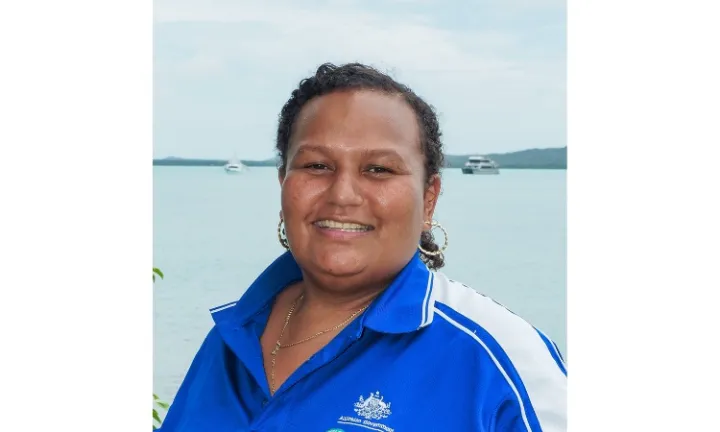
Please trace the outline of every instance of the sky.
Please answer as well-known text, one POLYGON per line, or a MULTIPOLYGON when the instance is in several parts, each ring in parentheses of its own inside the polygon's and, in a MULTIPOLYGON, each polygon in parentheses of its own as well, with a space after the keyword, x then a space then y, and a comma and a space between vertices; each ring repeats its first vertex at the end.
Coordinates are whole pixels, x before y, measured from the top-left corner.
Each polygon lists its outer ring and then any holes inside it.
POLYGON ((491 153, 566 146, 566 3, 558 0, 264 0, 154 0, 154 157, 266 159, 275 156, 274 141, 279 111, 301 79, 311 76, 322 62, 343 63, 357 61, 377 67, 414 90, 437 110, 447 154, 491 153))

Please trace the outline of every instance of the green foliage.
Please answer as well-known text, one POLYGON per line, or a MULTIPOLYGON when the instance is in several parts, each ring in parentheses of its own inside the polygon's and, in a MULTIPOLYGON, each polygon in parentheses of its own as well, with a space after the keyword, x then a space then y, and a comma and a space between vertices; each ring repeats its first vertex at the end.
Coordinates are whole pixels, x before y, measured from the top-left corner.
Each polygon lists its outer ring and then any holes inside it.
POLYGON ((159 413, 158 408, 167 411, 168 407, 169 409, 169 404, 160 400, 158 396, 153 392, 153 430, 157 430, 161 426, 162 422, 159 413))
MULTIPOLYGON (((163 401, 153 392, 153 430, 157 430, 161 426, 162 422, 158 409, 162 409, 166 412, 169 408, 169 404, 163 401)), ((159 269, 154 267, 153 270, 153 284, 156 279, 156 275, 163 279, 165 274, 159 269)))
POLYGON ((160 277, 162 280, 164 277, 164 276, 163 272, 159 269, 154 267, 153 270, 153 282, 155 282, 156 278, 155 280, 156 275, 160 277))

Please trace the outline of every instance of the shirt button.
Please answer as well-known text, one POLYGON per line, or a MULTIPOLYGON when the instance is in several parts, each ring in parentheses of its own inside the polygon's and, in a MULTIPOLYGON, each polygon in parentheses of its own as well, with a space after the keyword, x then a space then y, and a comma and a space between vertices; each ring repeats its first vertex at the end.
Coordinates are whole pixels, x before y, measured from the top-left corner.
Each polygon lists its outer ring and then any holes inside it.
POLYGON ((266 399, 265 398, 262 402, 262 406, 264 407, 268 404, 268 400, 266 399))

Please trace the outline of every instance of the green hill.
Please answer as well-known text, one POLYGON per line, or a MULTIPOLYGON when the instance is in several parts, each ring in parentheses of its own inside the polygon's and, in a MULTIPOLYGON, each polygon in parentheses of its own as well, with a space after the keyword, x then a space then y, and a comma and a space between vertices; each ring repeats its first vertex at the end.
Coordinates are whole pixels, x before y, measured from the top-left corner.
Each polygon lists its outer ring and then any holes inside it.
MULTIPOLYGON (((502 168, 544 169, 567 169, 567 147, 561 148, 531 149, 507 153, 496 153, 480 154, 493 160, 502 168)), ((446 155, 446 167, 453 168, 458 168, 462 166, 470 155, 446 155)))
MULTIPOLYGON (((500 168, 535 169, 567 169, 567 147, 561 148, 531 149, 507 153, 493 153, 481 154, 497 162, 500 168)), ((175 157, 169 157, 162 159, 153 159, 153 165, 160 166, 223 166, 227 161, 223 159, 187 159, 175 157)), ((445 168, 460 168, 471 154, 455 155, 447 154, 445 168)), ((271 158, 263 160, 240 160, 244 165, 251 167, 273 167, 277 166, 277 158, 271 158)))

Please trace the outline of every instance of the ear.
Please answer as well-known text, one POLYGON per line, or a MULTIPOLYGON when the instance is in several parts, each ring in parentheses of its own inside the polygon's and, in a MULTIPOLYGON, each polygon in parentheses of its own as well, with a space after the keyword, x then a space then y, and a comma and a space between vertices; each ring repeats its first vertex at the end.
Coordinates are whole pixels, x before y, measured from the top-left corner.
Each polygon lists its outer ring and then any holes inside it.
MULTIPOLYGON (((278 180, 280 184, 281 187, 281 189, 285 178, 285 174, 284 170, 278 169, 278 180)), ((279 215, 280 219, 282 220, 284 219, 283 215, 282 210, 280 210, 279 215)))
POLYGON ((431 229, 425 222, 429 222, 432 221, 435 209, 441 190, 441 180, 438 174, 432 176, 429 180, 424 193, 424 224, 425 229, 431 229))

